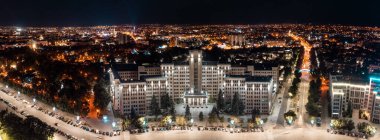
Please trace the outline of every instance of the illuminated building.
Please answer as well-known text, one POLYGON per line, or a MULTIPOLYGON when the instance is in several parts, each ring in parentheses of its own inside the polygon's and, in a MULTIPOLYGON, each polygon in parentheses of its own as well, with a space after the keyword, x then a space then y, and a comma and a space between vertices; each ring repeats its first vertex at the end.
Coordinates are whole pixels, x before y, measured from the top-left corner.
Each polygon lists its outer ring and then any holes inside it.
POLYGON ((170 38, 169 47, 177 47, 178 45, 178 38, 176 37, 172 37, 170 38))
POLYGON ((231 64, 221 63, 214 61, 204 61, 202 51, 198 50, 190 50, 187 61, 170 63, 164 63, 159 67, 138 66, 134 64, 111 64, 110 75, 111 93, 114 109, 122 114, 128 114, 133 107, 139 114, 143 115, 149 113, 149 107, 153 94, 160 101, 161 96, 167 93, 177 103, 182 103, 191 107, 206 107, 210 98, 216 99, 221 90, 225 97, 227 102, 231 101, 233 95, 237 93, 242 100, 246 107, 245 113, 250 113, 252 109, 259 109, 264 114, 270 114, 275 92, 275 79, 278 79, 278 70, 275 66, 268 69, 256 70, 254 66, 238 67, 231 67, 231 64))
POLYGON ((237 46, 241 47, 246 45, 246 40, 244 35, 230 35, 229 37, 228 35, 228 40, 231 46, 237 46))
POLYGON ((373 106, 371 114, 371 121, 376 123, 380 123, 380 76, 379 74, 375 74, 371 76, 370 81, 370 88, 371 86, 370 92, 373 96, 373 106))
POLYGON ((117 44, 123 45, 121 44, 127 44, 129 42, 130 38, 129 39, 128 35, 122 33, 118 33, 116 39, 117 37, 117 44))
POLYGON ((239 75, 232 75, 226 77, 224 83, 224 91, 225 101, 228 101, 232 102, 234 94, 237 93, 239 94, 245 106, 245 113, 250 113, 254 109, 260 110, 260 113, 265 114, 270 114, 275 97, 275 92, 273 92, 273 81, 271 76, 259 76, 239 75))
POLYGON ((337 118, 342 117, 343 112, 348 110, 348 104, 350 103, 353 109, 360 109, 367 110, 371 108, 371 103, 370 105, 369 100, 371 98, 369 95, 369 91, 370 87, 369 87, 368 83, 367 83, 363 81, 356 81, 349 78, 351 77, 346 77, 339 75, 330 75, 330 84, 331 106, 331 116, 337 118))
POLYGON ((335 118, 342 117, 343 112, 348 110, 348 104, 352 104, 351 105, 353 109, 359 109, 369 114, 369 120, 375 123, 380 123, 380 76, 373 74, 370 78, 369 83, 364 81, 356 82, 347 77, 339 75, 330 75, 330 84, 331 106, 331 116, 335 118))

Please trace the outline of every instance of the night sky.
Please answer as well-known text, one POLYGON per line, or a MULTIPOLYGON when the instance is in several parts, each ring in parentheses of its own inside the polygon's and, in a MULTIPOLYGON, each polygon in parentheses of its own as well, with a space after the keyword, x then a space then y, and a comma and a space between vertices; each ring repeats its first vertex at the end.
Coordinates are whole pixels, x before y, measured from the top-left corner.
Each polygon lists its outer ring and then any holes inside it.
POLYGON ((326 24, 342 24, 357 25, 380 26, 380 0, 1 0, 0 9, 0 25, 31 26, 76 26, 99 25, 132 24, 145 24, 149 23, 158 24, 251 24, 274 23, 303 23, 326 24))

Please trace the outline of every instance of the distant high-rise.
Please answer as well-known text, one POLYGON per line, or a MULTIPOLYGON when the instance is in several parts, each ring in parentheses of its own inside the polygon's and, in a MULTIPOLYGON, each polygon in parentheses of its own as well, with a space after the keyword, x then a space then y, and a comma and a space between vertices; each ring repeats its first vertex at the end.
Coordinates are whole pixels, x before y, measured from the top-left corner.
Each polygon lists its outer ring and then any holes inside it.
POLYGON ((176 37, 172 37, 170 38, 169 47, 177 47, 178 45, 178 38, 176 37))
POLYGON ((119 45, 123 44, 127 44, 129 42, 129 38, 128 35, 122 33, 118 33, 116 39, 117 37, 117 44, 121 44, 119 45))
POLYGON ((245 46, 246 44, 246 40, 244 35, 230 35, 228 38, 229 44, 233 46, 245 46))

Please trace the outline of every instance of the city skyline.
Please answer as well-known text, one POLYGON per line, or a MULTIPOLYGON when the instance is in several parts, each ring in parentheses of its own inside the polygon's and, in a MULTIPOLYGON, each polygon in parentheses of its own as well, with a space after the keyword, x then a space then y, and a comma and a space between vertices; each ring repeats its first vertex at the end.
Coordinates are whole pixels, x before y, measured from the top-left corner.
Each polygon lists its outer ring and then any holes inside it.
POLYGON ((0 10, 0 140, 97 140, 147 140, 154 139, 177 140, 234 140, 253 139, 268 140, 321 139, 338 140, 361 139, 380 139, 380 26, 379 1, 371 0, 214 0, 35 0, 8 0, 1 3, 0 10))
POLYGON ((14 1, 6 1, 0 7, 0 18, 5 19, 0 21, 0 25, 5 26, 92 26, 97 25, 144 24, 263 24, 274 23, 329 24, 358 25, 365 26, 380 26, 380 16, 376 11, 376 5, 380 5, 380 1, 361 1, 361 2, 337 0, 333 1, 323 0, 317 1, 285 0, 287 1, 271 0, 266 1, 256 0, 252 1, 242 0, 231 1, 223 0, 219 1, 211 0, 204 1, 196 0, 186 2, 170 0, 161 1, 147 0, 138 1, 132 0, 117 0, 107 1, 95 0, 91 1, 87 0, 77 1, 70 0, 66 1, 55 1, 41 0, 37 1, 18 0, 14 1))

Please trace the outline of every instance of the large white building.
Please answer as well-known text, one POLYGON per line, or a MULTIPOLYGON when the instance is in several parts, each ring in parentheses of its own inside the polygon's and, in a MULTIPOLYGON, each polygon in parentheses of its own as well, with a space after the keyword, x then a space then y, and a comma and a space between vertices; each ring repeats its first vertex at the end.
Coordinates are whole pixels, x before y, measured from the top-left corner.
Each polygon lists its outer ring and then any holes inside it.
POLYGON ((242 100, 245 106, 244 113, 250 113, 254 109, 260 110, 260 113, 267 114, 271 113, 272 105, 274 101, 275 97, 275 92, 273 92, 273 81, 271 76, 255 76, 243 75, 245 76, 239 75, 232 75, 225 78, 224 84, 224 92, 225 100, 232 102, 234 94, 237 93, 242 100))
POLYGON ((271 112, 272 104, 278 84, 279 71, 278 67, 271 66, 267 68, 250 65, 246 66, 240 66, 236 67, 229 64, 212 61, 203 61, 203 53, 199 50, 190 50, 187 61, 184 62, 164 63, 156 67, 138 66, 134 64, 112 64, 109 71, 111 87, 111 93, 113 100, 113 104, 114 110, 118 111, 122 114, 129 114, 132 108, 142 115, 149 114, 149 105, 154 94, 160 102, 160 97, 167 94, 177 103, 183 103, 193 107, 197 107, 204 106, 208 104, 209 99, 216 99, 221 90, 228 101, 237 92, 246 106, 245 113, 249 113, 253 109, 259 109, 264 114, 268 114, 271 112))
POLYGON ((344 111, 348 110, 348 104, 351 104, 352 108, 355 109, 362 110, 369 114, 369 119, 374 122, 380 123, 380 95, 379 91, 380 87, 380 78, 371 77, 369 82, 365 81, 361 81, 355 80, 348 76, 336 75, 330 75, 330 86, 331 108, 331 116, 335 118, 342 117, 344 111))

